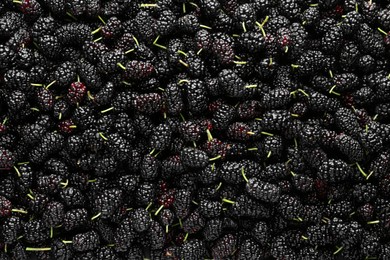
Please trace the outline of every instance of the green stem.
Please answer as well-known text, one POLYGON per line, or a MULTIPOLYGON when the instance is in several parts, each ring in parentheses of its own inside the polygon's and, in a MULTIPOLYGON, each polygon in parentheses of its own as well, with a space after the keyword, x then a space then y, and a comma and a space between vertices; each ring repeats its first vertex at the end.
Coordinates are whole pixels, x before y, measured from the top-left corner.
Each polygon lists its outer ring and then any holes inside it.
POLYGON ((26 247, 26 249, 24 250, 29 251, 49 251, 52 249, 50 248, 38 248, 26 247))
POLYGON ((155 213, 155 216, 157 216, 164 207, 162 204, 155 213))
POLYGON ((235 202, 231 200, 225 198, 223 199, 222 200, 222 201, 230 204, 235 204, 235 202))

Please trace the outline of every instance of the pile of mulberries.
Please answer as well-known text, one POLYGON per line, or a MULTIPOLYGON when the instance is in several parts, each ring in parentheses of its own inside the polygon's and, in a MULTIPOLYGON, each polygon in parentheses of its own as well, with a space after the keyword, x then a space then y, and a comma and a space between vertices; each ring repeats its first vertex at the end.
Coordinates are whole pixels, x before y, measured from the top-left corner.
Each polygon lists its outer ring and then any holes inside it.
POLYGON ((390 259, 390 0, 76 0, 0 0, 0 259, 118 260, 123 259, 201 260, 206 259, 350 260, 390 259))

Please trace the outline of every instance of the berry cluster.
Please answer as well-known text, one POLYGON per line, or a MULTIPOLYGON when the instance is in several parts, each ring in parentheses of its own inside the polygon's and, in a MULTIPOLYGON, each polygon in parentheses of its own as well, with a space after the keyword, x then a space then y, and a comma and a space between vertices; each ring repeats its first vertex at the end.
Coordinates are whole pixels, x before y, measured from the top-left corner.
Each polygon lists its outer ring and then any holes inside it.
POLYGON ((200 259, 390 259, 390 0, 384 0, 130 0, 1 0, 0 5, 0 259, 113 259, 200 259))

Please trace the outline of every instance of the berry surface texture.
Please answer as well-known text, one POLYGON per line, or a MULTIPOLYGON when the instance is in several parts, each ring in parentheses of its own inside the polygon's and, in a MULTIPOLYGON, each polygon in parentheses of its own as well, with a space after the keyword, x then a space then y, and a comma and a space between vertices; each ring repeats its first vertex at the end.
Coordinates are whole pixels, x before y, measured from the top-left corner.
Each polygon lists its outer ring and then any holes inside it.
POLYGON ((390 260, 390 0, 0 0, 0 260, 390 260))

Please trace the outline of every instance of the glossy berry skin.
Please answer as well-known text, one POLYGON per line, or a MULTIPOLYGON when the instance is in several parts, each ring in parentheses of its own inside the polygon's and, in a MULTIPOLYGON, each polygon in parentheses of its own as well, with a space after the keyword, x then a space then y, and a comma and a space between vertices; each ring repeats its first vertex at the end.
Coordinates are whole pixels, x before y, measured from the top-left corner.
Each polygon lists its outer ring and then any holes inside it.
POLYGON ((236 241, 234 240, 236 239, 233 235, 229 234, 226 235, 219 239, 213 248, 212 253, 214 258, 222 258, 227 256, 233 251, 233 247, 236 241))
POLYGON ((6 149, 0 149, 0 169, 5 170, 10 169, 13 165, 15 160, 12 152, 6 149))
POLYGON ((48 204, 47 203, 46 210, 43 214, 43 220, 45 225, 49 227, 51 227, 61 224, 64 217, 64 206, 62 203, 56 202, 52 202, 48 204))
POLYGON ((45 111, 50 111, 53 109, 54 103, 54 99, 53 95, 51 91, 45 88, 43 88, 38 91, 37 96, 38 102, 41 109, 45 111))
POLYGON ((45 135, 40 143, 33 151, 30 155, 30 159, 35 162, 41 162, 45 159, 51 154, 57 152, 61 149, 62 146, 64 141, 64 137, 61 135, 57 133, 47 133, 49 134, 45 135))
POLYGON ((72 242, 74 250, 77 251, 81 252, 91 250, 97 247, 99 243, 99 238, 98 234, 94 231, 89 231, 89 232, 78 234, 73 237, 72 242))
POLYGON ((175 191, 173 190, 169 190, 164 192, 159 196, 158 201, 158 203, 165 208, 168 208, 172 206, 175 200, 175 191))
POLYGON ((280 196, 280 189, 275 185, 270 184, 266 183, 254 178, 250 178, 252 179, 249 179, 247 184, 246 186, 247 192, 256 198, 267 202, 277 202, 280 196))
POLYGON ((138 61, 134 60, 126 64, 126 68, 125 72, 126 78, 132 79, 135 80, 141 80, 145 79, 149 77, 153 74, 155 70, 153 65, 151 63, 142 61, 138 61))
POLYGON ((24 227, 24 231, 26 234, 26 239, 31 243, 39 243, 44 241, 48 239, 50 235, 49 234, 49 228, 46 228, 41 220, 33 220, 26 223, 25 223, 24 227))
POLYGON ((172 132, 170 127, 168 125, 162 124, 161 124, 154 129, 154 133, 152 134, 150 142, 152 147, 157 150, 160 151, 165 149, 170 145, 172 132))
POLYGON ((136 96, 132 102, 133 105, 135 109, 143 113, 152 114, 157 112, 161 110, 162 105, 162 101, 161 97, 162 96, 157 93, 151 93, 147 94, 143 94, 136 96))
POLYGON ((148 214, 146 210, 139 208, 140 209, 136 209, 131 215, 131 219, 133 223, 133 226, 136 232, 143 232, 150 228, 151 221, 148 214))
POLYGON ((66 212, 63 217, 63 221, 65 230, 69 231, 74 230, 78 228, 82 228, 83 226, 88 225, 88 212, 84 209, 80 208, 82 209, 73 209, 66 212))
POLYGON ((72 82, 68 91, 67 97, 71 103, 76 104, 81 102, 85 96, 87 91, 87 89, 85 85, 81 82, 72 82))
POLYGON ((101 217, 104 218, 108 218, 112 216, 117 208, 118 208, 121 202, 122 198, 122 191, 118 189, 107 189, 102 192, 96 199, 95 204, 96 211, 101 213, 101 217))
POLYGON ((10 215, 11 214, 12 204, 9 200, 2 196, 1 195, 0 200, 1 205, 0 212, 2 217, 6 217, 10 215))
POLYGON ((75 126, 72 120, 68 119, 70 120, 65 120, 60 122, 58 126, 59 130, 63 133, 68 134, 72 133, 73 129, 74 129, 73 127, 75 126))
POLYGON ((208 157, 206 153, 200 150, 192 148, 186 148, 182 150, 181 155, 182 160, 184 165, 185 165, 192 168, 204 168, 208 163, 208 157))

